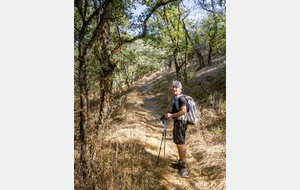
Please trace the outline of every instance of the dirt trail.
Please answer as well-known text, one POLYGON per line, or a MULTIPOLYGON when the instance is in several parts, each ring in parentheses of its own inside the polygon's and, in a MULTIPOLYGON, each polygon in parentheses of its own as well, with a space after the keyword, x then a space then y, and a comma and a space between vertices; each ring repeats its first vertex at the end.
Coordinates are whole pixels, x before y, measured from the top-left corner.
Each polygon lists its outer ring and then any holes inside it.
MULTIPOLYGON (((167 137, 165 155, 164 159, 164 143, 162 146, 158 165, 156 164, 163 132, 164 124, 161 124, 159 119, 168 108, 165 110, 158 110, 157 107, 156 97, 151 93, 153 81, 163 77, 164 71, 161 70, 154 73, 147 77, 146 76, 132 87, 133 89, 128 95, 127 104, 131 105, 132 111, 126 110, 126 113, 128 120, 125 125, 119 126, 119 130, 115 134, 116 136, 111 138, 130 139, 139 139, 145 145, 145 149, 149 154, 145 155, 149 161, 151 159, 150 165, 146 172, 147 176, 146 189, 196 189, 191 186, 192 180, 188 177, 182 178, 178 178, 174 176, 178 170, 171 167, 171 163, 176 163, 178 158, 177 149, 173 141, 172 128, 173 130, 173 122, 170 118, 167 123, 167 137)), ((192 159, 190 153, 187 159, 187 164, 192 159)))
MULTIPOLYGON (((189 178, 178 178, 174 177, 177 170, 170 167, 171 163, 176 163, 179 158, 177 153, 177 149, 173 141, 173 132, 172 134, 173 127, 173 123, 172 119, 167 119, 167 136, 166 143, 165 160, 162 159, 164 155, 163 152, 164 144, 162 144, 162 148, 161 150, 159 164, 156 168, 154 165, 153 170, 158 170, 162 172, 165 179, 157 182, 162 186, 163 185, 169 189, 188 189, 187 183, 189 183, 189 178)), ((158 110, 156 104, 155 98, 151 93, 151 84, 156 80, 162 76, 162 71, 158 71, 157 73, 153 73, 149 78, 146 78, 145 87, 148 93, 146 99, 146 107, 154 114, 152 114, 155 118, 159 118, 164 114, 157 114, 158 110)), ((162 139, 162 134, 164 126, 163 124, 160 124, 161 127, 160 130, 152 133, 152 137, 156 137, 156 141, 155 144, 159 145, 154 151, 154 153, 158 154, 160 145, 162 139)), ((154 164, 156 165, 156 159, 154 164)))
MULTIPOLYGON (((170 73, 163 70, 159 70, 138 80, 126 93, 125 101, 119 108, 117 116, 111 118, 112 122, 114 126, 112 132, 106 136, 119 145, 122 150, 122 158, 120 157, 120 163, 124 163, 125 159, 128 165, 123 165, 122 172, 128 175, 136 176, 135 187, 145 189, 166 189, 170 190, 181 189, 212 189, 221 190, 226 189, 226 143, 208 143, 207 139, 219 138, 223 137, 217 131, 212 134, 200 129, 200 127, 188 127, 186 135, 187 160, 188 176, 181 178, 175 177, 177 170, 171 167, 172 163, 176 163, 178 158, 178 152, 176 146, 173 142, 173 120, 169 119, 167 123, 167 138, 165 156, 164 155, 164 145, 163 143, 158 165, 156 164, 162 138, 162 134, 164 126, 159 119, 165 112, 171 109, 170 102, 164 102, 162 99, 168 90, 164 88, 162 93, 156 90, 162 87, 160 82, 165 80, 166 76, 170 76, 170 73), (158 105, 158 101, 163 103, 164 106, 158 105)), ((211 82, 211 78, 217 78, 216 76, 226 68, 225 61, 220 61, 219 64, 207 67, 195 74, 195 76, 201 78, 201 82, 211 82)), ((211 108, 201 110, 206 118, 206 124, 214 125, 215 117, 220 117, 223 115, 217 115, 216 109, 211 108)), ((171 91, 166 97, 166 101, 170 101, 171 91)), ((209 103, 216 105, 213 101, 209 103)), ((163 86, 168 84, 163 82, 163 86)), ((129 189, 133 186, 128 186, 129 189)))
MULTIPOLYGON (((226 111, 219 102, 209 96, 206 100, 207 101, 206 108, 201 109, 200 126, 189 126, 186 135, 187 159, 187 166, 189 173, 188 177, 181 178, 175 177, 177 170, 171 167, 172 163, 176 163, 178 158, 178 152, 176 146, 173 142, 173 134, 172 136, 173 123, 173 119, 168 119, 167 126, 167 138, 165 156, 163 143, 158 166, 157 159, 162 138, 162 134, 164 126, 159 119, 165 112, 171 108, 170 103, 172 92, 168 94, 169 90, 162 88, 170 84, 175 75, 175 72, 160 70, 137 80, 134 85, 119 96, 112 105, 107 122, 97 136, 96 133, 91 136, 92 142, 98 143, 93 154, 93 160, 101 159, 107 159, 109 163, 105 166, 103 160, 101 164, 97 166, 96 172, 100 172, 106 171, 106 174, 102 173, 97 174, 97 176, 104 176, 111 181, 105 182, 101 181, 100 186, 109 187, 112 189, 166 189, 170 190, 181 189, 199 189, 222 190, 226 189, 226 141, 224 141, 224 134, 221 130, 223 120, 226 115, 226 111), (210 126, 212 131, 203 130, 205 126, 210 126), (217 128, 213 128, 216 124, 217 128)), ((195 68, 190 68, 192 75, 190 81, 196 85, 203 85, 201 93, 208 83, 217 84, 218 75, 225 75, 226 67, 225 56, 218 63, 212 66, 206 66, 202 71, 194 72, 195 68)), ((199 89, 194 90, 194 85, 184 87, 192 94, 198 93, 199 89)), ((78 161, 80 154, 77 148, 74 152, 74 156, 78 161)), ((79 130, 76 135, 76 139, 79 139, 79 130)), ((75 147, 79 146, 75 140, 75 147)), ((77 185, 81 186, 78 181, 77 185)), ((95 130, 91 126, 91 130, 95 130)))

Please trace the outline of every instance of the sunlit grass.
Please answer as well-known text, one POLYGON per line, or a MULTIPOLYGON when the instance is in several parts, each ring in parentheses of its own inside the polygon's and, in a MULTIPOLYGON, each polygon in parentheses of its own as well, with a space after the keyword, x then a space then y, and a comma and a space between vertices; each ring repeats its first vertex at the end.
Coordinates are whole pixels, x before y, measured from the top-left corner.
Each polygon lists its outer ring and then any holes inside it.
MULTIPOLYGON (((174 179, 169 167, 171 154, 167 152, 167 158, 161 157, 158 167, 156 163, 159 145, 161 139, 162 125, 155 122, 155 118, 160 115, 171 109, 171 100, 173 96, 171 89, 172 82, 176 77, 174 73, 162 70, 153 78, 153 82, 148 84, 153 88, 149 92, 145 90, 144 86, 150 74, 143 78, 132 87, 115 99, 110 109, 109 116, 106 120, 103 128, 97 131, 96 126, 92 121, 97 119, 98 114, 97 105, 90 107, 88 131, 91 154, 91 163, 92 169, 86 179, 83 179, 82 174, 83 169, 80 160, 80 150, 79 129, 75 128, 74 175, 74 189, 179 189, 183 186, 189 189, 226 189, 226 92, 220 88, 224 83, 215 83, 226 74, 219 71, 225 68, 225 63, 222 67, 221 64, 208 67, 201 71, 194 72, 195 64, 190 64, 188 68, 188 81, 186 85, 182 80, 184 88, 183 94, 191 95, 194 98, 201 113, 201 117, 197 126, 189 126, 187 132, 186 144, 187 150, 187 165, 190 174, 188 180, 184 179, 174 179), (155 102, 155 110, 148 110, 149 102, 155 102), (204 85, 198 81, 206 81, 207 78, 212 80, 204 85)), ((168 143, 167 148, 174 150, 175 147, 173 143, 168 143)), ((172 122, 168 122, 169 135, 171 134, 172 122)))

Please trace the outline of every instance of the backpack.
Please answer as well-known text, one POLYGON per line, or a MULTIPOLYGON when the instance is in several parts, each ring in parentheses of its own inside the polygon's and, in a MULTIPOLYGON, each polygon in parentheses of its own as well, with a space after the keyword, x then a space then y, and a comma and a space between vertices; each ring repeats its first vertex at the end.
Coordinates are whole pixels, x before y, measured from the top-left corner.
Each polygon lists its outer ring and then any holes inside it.
POLYGON ((178 101, 177 101, 180 96, 182 96, 187 100, 187 104, 189 108, 189 111, 184 115, 176 118, 179 120, 187 120, 187 124, 190 125, 196 125, 196 127, 200 116, 200 114, 194 101, 192 97, 191 97, 187 95, 181 94, 177 96, 173 99, 172 106, 174 101, 175 104, 178 111, 179 109, 180 111, 178 101))

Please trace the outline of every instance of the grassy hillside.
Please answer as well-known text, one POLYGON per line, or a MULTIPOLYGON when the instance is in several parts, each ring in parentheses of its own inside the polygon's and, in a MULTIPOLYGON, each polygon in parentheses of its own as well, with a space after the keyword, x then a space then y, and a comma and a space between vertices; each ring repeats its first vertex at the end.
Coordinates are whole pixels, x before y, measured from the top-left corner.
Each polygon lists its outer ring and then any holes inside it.
MULTIPOLYGON (((191 163, 187 163, 189 167, 191 175, 193 175, 195 187, 207 189, 222 189, 226 182, 226 63, 225 56, 221 56, 214 60, 216 63, 212 66, 208 66, 199 71, 196 71, 197 66, 196 60, 192 61, 187 69, 188 82, 185 85, 182 80, 183 88, 183 94, 190 95, 194 99, 201 114, 200 120, 197 127, 189 126, 187 133, 187 157, 193 157, 194 159, 191 163), (208 183, 202 183, 202 181, 206 181, 208 183)), ((170 104, 173 97, 171 90, 172 81, 176 80, 176 73, 165 71, 165 77, 155 81, 153 88, 153 92, 158 102, 160 114, 162 114, 171 109, 170 104)))
MULTIPOLYGON (((212 139, 207 137, 207 143, 225 143, 226 141, 225 135, 226 131, 226 63, 225 56, 221 56, 213 60, 215 64, 211 66, 207 66, 200 71, 196 71, 197 66, 197 59, 192 60, 189 64, 187 71, 188 80, 186 84, 182 80, 183 88, 183 94, 186 94, 192 97, 195 101, 201 113, 201 118, 199 122, 200 128, 205 129, 211 132, 217 131, 217 133, 221 135, 212 139)), ((156 97, 159 104, 159 109, 162 114, 168 110, 170 110, 170 103, 173 96, 171 89, 172 82, 176 80, 176 74, 173 70, 172 72, 164 71, 164 77, 159 79, 154 82, 153 92, 156 97)))
MULTIPOLYGON (((161 155, 159 165, 155 165, 160 144, 163 125, 159 123, 159 117, 170 109, 170 105, 173 95, 171 89, 172 83, 176 78, 176 72, 162 69, 153 73, 149 73, 124 92, 116 92, 114 102, 110 107, 109 116, 105 122, 105 127, 99 130, 95 129, 98 113, 97 95, 91 95, 90 99, 89 122, 88 130, 92 161, 92 173, 88 176, 88 180, 83 180, 81 174, 82 169, 79 159, 80 142, 79 137, 79 130, 75 122, 75 144, 74 161, 75 165, 74 184, 74 189, 226 189, 226 65, 225 56, 220 56, 214 59, 214 65, 205 67, 201 71, 196 71, 198 64, 195 59, 190 61, 187 68, 188 78, 187 85, 182 80, 183 88, 183 93, 193 97, 201 114, 198 127, 188 126, 186 139, 187 155, 187 166, 190 174, 188 178, 175 179, 172 174, 177 171, 170 167, 171 162, 177 161, 175 145, 172 141, 172 121, 168 121, 166 158, 161 155)), ((78 121, 76 115, 74 120, 78 121)))

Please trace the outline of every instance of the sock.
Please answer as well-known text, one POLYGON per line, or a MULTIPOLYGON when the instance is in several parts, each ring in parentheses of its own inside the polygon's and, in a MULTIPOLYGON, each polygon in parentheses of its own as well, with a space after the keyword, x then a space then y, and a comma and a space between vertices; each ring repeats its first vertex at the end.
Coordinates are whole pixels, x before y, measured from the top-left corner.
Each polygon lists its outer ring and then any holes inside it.
POLYGON ((180 158, 178 161, 181 165, 182 162, 180 158))
POLYGON ((183 167, 181 168, 186 168, 186 162, 182 162, 181 166, 183 167))

